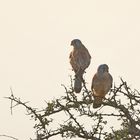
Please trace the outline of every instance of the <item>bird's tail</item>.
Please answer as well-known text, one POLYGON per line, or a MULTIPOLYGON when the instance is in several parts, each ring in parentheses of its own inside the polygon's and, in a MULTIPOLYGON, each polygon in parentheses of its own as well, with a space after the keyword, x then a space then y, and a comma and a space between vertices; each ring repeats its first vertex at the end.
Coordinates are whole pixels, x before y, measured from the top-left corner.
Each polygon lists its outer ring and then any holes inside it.
POLYGON ((83 71, 80 70, 77 74, 76 72, 75 79, 74 86, 74 90, 77 94, 78 93, 81 91, 82 87, 83 75, 83 71))
POLYGON ((102 99, 102 97, 94 96, 93 107, 93 108, 97 108, 101 106, 102 102, 103 97, 102 99))
POLYGON ((74 87, 74 91, 77 93, 79 93, 81 91, 82 87, 82 81, 79 77, 75 77, 74 87))

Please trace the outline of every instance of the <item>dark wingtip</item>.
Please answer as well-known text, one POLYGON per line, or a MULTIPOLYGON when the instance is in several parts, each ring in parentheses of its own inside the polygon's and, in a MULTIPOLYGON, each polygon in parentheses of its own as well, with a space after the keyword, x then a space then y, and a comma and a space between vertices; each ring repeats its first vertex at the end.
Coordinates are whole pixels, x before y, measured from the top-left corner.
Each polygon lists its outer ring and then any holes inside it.
POLYGON ((97 108, 101 107, 102 103, 102 98, 100 97, 94 96, 93 107, 93 108, 97 108))
POLYGON ((74 88, 75 93, 80 93, 81 92, 81 88, 74 88))
POLYGON ((97 108, 101 107, 101 104, 97 104, 93 103, 93 108, 97 108))

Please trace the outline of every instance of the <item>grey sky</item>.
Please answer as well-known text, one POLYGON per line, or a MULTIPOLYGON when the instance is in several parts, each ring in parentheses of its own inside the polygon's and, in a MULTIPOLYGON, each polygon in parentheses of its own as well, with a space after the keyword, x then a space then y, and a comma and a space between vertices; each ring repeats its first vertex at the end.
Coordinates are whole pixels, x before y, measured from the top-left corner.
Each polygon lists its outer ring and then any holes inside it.
POLYGON ((33 123, 28 117, 24 115, 25 111, 19 107, 15 109, 13 117, 10 114, 10 109, 9 111, 10 102, 2 98, 10 95, 10 86, 12 87, 15 95, 26 101, 31 101, 30 104, 36 107, 42 107, 45 105, 44 100, 46 100, 63 95, 64 91, 60 84, 69 84, 69 75, 73 73, 70 66, 68 57, 71 50, 70 41, 75 38, 79 38, 83 42, 90 52, 92 57, 92 62, 85 75, 88 83, 88 87, 90 87, 91 80, 99 64, 106 63, 110 66, 110 72, 114 78, 114 82, 119 82, 119 76, 122 76, 134 88, 139 89, 140 55, 140 40, 140 0, 134 0, 90 0, 86 1, 82 0, 70 0, 72 1, 61 0, 57 1, 53 0, 23 0, 25 1, 17 0, 5 0, 0 2, 0 79, 0 107, 1 111, 0 120, 1 127, 0 128, 0 134, 6 134, 11 135, 23 140, 29 138, 33 133, 32 129, 33 123))

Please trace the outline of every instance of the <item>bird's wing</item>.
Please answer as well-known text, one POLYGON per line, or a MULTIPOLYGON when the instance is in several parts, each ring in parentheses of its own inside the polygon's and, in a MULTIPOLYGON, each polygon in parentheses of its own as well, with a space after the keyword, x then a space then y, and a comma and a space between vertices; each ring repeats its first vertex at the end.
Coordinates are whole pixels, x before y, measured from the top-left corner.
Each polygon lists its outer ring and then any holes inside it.
POLYGON ((83 70, 84 70, 89 66, 91 59, 91 57, 87 49, 83 47, 81 47, 81 50, 80 48, 77 54, 77 62, 81 68, 83 70))
POLYGON ((87 49, 83 47, 79 48, 81 49, 75 49, 71 52, 69 57, 70 61, 70 63, 74 71, 77 72, 80 70, 83 72, 81 73, 83 73, 85 69, 89 66, 91 57, 87 49))
POLYGON ((113 79, 110 73, 106 72, 104 75, 105 78, 104 83, 106 92, 108 92, 112 86, 113 80, 113 79))

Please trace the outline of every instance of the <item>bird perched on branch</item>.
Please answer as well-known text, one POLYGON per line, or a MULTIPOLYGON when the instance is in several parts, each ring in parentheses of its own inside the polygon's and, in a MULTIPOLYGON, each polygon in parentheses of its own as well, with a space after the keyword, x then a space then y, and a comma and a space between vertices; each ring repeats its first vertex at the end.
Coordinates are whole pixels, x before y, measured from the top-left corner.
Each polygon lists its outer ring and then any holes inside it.
POLYGON ((82 87, 83 75, 85 71, 85 69, 89 66, 91 59, 91 57, 88 50, 87 49, 82 43, 79 39, 75 39, 71 41, 71 46, 72 44, 73 48, 72 52, 71 52, 69 57, 71 66, 72 66, 73 70, 75 73, 74 91, 77 93, 79 93, 81 91, 82 87))
POLYGON ((93 96, 94 96, 93 108, 97 108, 101 106, 102 102, 102 100, 106 97, 104 96, 108 93, 112 86, 113 79, 110 73, 109 74, 109 69, 108 65, 104 64, 103 64, 99 66, 97 70, 97 73, 93 76, 91 88, 93 96))

